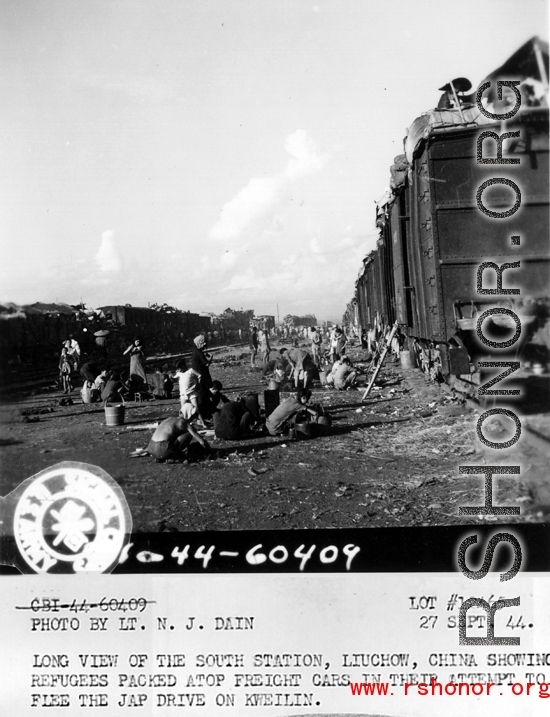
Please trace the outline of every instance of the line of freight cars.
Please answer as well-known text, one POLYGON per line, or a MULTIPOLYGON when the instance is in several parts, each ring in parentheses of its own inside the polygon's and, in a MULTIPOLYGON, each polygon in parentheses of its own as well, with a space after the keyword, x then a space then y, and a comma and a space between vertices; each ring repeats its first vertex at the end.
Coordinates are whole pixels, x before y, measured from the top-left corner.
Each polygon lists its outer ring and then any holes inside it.
POLYGON ((0 383, 9 383, 20 380, 21 372, 30 369, 57 365, 62 344, 71 334, 78 341, 83 356, 90 357, 98 351, 95 334, 98 330, 108 329, 107 345, 110 356, 119 356, 136 336, 140 336, 149 355, 156 353, 176 353, 190 349, 194 337, 200 333, 210 334, 211 343, 220 343, 226 340, 237 339, 239 330, 222 325, 213 326, 210 317, 183 311, 161 311, 148 308, 124 306, 106 306, 95 312, 85 312, 66 305, 51 305, 37 304, 33 306, 22 307, 15 315, 5 314, 0 319, 0 383))
MULTIPOLYGON (((514 117, 505 121, 487 120, 474 103, 459 108, 429 111, 413 122, 405 142, 405 152, 392 167, 392 189, 378 205, 378 248, 365 258, 355 291, 356 313, 361 329, 398 323, 402 342, 416 352, 421 368, 436 381, 444 380, 466 394, 473 395, 480 378, 476 363, 489 352, 476 336, 477 318, 489 308, 500 307, 513 311, 521 320, 521 337, 506 358, 501 350, 497 359, 521 360, 523 376, 533 377, 547 387, 550 353, 548 104, 546 100, 524 104, 514 117), (482 182, 495 177, 511 178, 521 189, 521 207, 512 217, 500 220, 486 216, 477 203, 476 194, 482 182), (485 261, 498 265, 520 262, 520 268, 507 268, 503 274, 503 288, 521 287, 521 294, 501 297, 478 294, 476 283, 478 267, 485 261), (512 166, 477 163, 477 139, 482 132, 515 133, 504 142, 503 157, 521 160, 512 166)), ((514 192, 500 183, 484 191, 483 204, 494 212, 503 212, 514 204, 514 192)), ((483 322, 484 335, 498 342, 510 338, 516 328, 510 314, 501 314, 483 322)), ((546 67, 546 92, 548 72, 548 46, 535 39, 515 53, 524 64, 518 78, 524 78, 534 44, 546 67)), ((484 270, 484 288, 495 288, 497 275, 493 268, 484 270)), ((487 79, 493 81, 517 76, 505 65, 487 79)), ((495 157, 495 139, 484 139, 483 156, 495 157)))

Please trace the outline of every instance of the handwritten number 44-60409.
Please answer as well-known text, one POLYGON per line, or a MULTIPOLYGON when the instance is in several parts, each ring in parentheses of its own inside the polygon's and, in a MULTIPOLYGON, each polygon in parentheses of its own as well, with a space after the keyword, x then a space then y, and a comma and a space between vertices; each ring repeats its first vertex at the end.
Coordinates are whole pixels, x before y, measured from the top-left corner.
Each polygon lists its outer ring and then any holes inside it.
MULTIPOLYGON (((308 561, 314 556, 317 546, 312 544, 307 551, 305 544, 300 545, 292 554, 284 545, 275 546, 269 552, 265 551, 262 544, 257 544, 247 552, 245 558, 247 563, 254 566, 262 565, 268 561, 274 564, 283 564, 292 557, 300 560, 299 570, 303 571, 308 561)), ((328 564, 335 563, 341 555, 338 547, 330 545, 319 550, 317 557, 321 564, 328 564)), ((192 557, 203 561, 203 567, 206 568, 215 551, 215 546, 210 546, 207 551, 206 546, 200 545, 192 557)), ((341 550, 342 557, 346 557, 345 569, 350 570, 353 559, 360 551, 360 547, 352 544, 347 544, 341 550)), ((183 565, 190 555, 190 545, 186 545, 182 549, 176 547, 172 550, 171 557, 177 560, 178 565, 183 565)), ((238 552, 221 551, 219 555, 225 557, 238 557, 238 552)))

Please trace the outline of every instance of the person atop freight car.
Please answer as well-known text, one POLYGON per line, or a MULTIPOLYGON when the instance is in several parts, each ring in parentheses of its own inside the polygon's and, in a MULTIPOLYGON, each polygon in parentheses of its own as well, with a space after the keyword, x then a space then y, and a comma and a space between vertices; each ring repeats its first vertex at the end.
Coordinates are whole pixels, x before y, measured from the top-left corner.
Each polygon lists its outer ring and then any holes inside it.
POLYGON ((160 463, 170 458, 184 458, 189 449, 190 444, 195 440, 203 449, 207 450, 211 447, 194 428, 191 422, 197 411, 188 403, 181 412, 181 416, 167 418, 158 425, 147 447, 148 452, 160 463))
POLYGON ((456 78, 438 89, 443 92, 440 98, 436 109, 460 109, 462 106, 470 101, 470 97, 465 95, 472 87, 471 82, 466 78, 456 78))

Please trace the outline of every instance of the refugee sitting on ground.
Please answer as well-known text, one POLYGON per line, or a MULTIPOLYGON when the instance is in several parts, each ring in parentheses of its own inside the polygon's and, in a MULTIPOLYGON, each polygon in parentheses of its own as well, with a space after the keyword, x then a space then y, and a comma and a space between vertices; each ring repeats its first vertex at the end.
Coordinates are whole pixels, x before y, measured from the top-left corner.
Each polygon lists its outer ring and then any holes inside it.
POLYGON ((357 372, 352 369, 349 357, 345 356, 335 363, 333 370, 334 385, 337 390, 347 390, 355 385, 357 376, 357 372))
POLYGON ((214 380, 211 388, 210 389, 210 414, 213 416, 221 410, 220 404, 226 404, 230 402, 228 398, 221 392, 223 387, 221 382, 217 380, 214 380))
POLYGON ((60 377, 63 391, 64 394, 69 394, 72 390, 71 373, 72 375, 72 364, 66 348, 62 348, 59 364, 60 377))
POLYGON ((295 386, 297 389, 301 378, 304 382, 303 388, 307 388, 308 379, 311 379, 311 373, 315 371, 315 366, 311 357, 305 350, 297 348, 292 348, 289 351, 283 348, 280 352, 288 361, 291 367, 290 379, 294 375, 295 386))
POLYGON ((191 421, 196 414, 195 410, 189 403, 181 411, 182 415, 165 419, 156 429, 146 450, 160 463, 170 458, 185 458, 190 445, 194 440, 207 451, 210 447, 206 440, 202 438, 192 426, 191 421))
POLYGON ((293 418, 301 411, 306 411, 315 417, 319 414, 313 409, 306 406, 311 397, 311 391, 305 388, 298 390, 296 396, 292 396, 281 403, 274 410, 268 417, 266 421, 266 429, 270 435, 275 436, 286 433, 291 426, 293 418))
POLYGON ((107 376, 107 380, 101 393, 101 398, 105 407, 109 403, 117 403, 121 401, 125 404, 125 398, 128 394, 128 391, 121 381, 116 375, 115 371, 110 371, 107 376))
POLYGON ((93 397, 99 400, 102 392, 104 390, 105 384, 107 380, 107 376, 111 368, 103 368, 100 372, 95 379, 92 386, 92 391, 95 392, 93 397))
POLYGON ((93 383, 95 379, 99 373, 99 369, 96 363, 92 361, 83 364, 80 370, 80 374, 83 380, 93 383))
POLYGON ((227 440, 238 440, 249 437, 253 435, 252 426, 254 422, 254 417, 247 407, 243 398, 240 398, 236 401, 230 401, 224 404, 219 412, 214 414, 214 428, 216 437, 227 440))

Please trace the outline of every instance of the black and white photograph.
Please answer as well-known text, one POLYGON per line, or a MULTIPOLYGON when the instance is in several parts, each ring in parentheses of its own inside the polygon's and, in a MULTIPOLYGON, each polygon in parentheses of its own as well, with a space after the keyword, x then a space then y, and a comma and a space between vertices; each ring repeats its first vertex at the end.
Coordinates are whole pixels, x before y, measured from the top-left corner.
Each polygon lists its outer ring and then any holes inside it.
POLYGON ((3 106, 0 140, 0 567, 5 594, 0 613, 8 639, 0 664, 12 676, 0 690, 0 705, 20 714, 117 714, 340 715, 501 714, 542 714, 550 693, 550 621, 540 606, 549 602, 550 312, 548 67, 548 0, 415 1, 317 0, 0 0, 0 72, 3 106))

